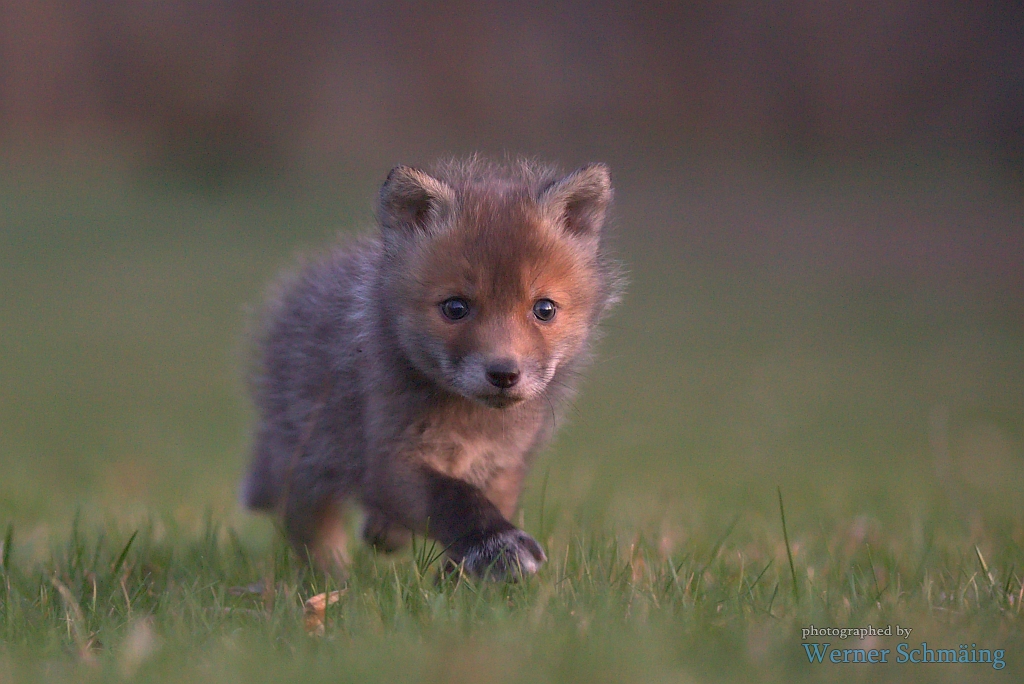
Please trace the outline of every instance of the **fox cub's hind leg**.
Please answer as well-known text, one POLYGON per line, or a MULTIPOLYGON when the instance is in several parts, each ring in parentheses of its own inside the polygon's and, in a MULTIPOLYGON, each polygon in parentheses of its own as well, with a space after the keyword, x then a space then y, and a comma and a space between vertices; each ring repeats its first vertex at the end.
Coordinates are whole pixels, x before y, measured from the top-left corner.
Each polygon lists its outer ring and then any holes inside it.
POLYGON ((397 551, 408 545, 411 540, 411 531, 394 522, 381 512, 370 508, 366 513, 362 529, 362 536, 365 542, 379 551, 390 553, 397 551))
POLYGON ((283 521, 286 535, 299 557, 308 561, 318 569, 339 578, 344 576, 351 561, 348 548, 349 536, 347 531, 348 507, 340 503, 329 502, 314 506, 308 506, 309 501, 298 497, 291 497, 284 505, 283 521))

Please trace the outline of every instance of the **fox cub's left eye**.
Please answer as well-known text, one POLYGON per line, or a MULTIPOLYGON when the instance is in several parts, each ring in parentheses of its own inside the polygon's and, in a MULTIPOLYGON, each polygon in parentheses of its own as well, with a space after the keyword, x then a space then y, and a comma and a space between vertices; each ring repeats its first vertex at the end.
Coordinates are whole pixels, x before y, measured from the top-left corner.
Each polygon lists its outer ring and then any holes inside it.
POLYGON ((466 317, 469 313, 469 304, 465 299, 458 297, 452 297, 441 303, 440 307, 442 312, 445 317, 451 320, 458 320, 466 317))
POLYGON ((533 305, 533 313, 540 321, 550 321, 554 316, 556 312, 555 303, 548 299, 540 299, 533 305))

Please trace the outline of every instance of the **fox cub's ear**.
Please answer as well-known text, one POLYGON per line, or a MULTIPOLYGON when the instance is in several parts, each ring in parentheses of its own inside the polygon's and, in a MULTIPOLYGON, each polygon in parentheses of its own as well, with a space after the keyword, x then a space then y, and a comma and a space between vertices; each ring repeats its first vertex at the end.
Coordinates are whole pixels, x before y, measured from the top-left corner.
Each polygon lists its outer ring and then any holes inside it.
POLYGON ((538 204, 547 212, 558 220, 572 234, 583 236, 595 235, 601 231, 612 196, 612 192, 609 169, 605 164, 592 164, 581 168, 564 178, 542 189, 538 198, 538 204))
POLYGON ((406 166, 396 166, 389 174, 380 192, 379 205, 379 217, 382 227, 386 229, 422 230, 426 228, 431 221, 447 214, 455 204, 455 193, 449 185, 418 169, 406 166))

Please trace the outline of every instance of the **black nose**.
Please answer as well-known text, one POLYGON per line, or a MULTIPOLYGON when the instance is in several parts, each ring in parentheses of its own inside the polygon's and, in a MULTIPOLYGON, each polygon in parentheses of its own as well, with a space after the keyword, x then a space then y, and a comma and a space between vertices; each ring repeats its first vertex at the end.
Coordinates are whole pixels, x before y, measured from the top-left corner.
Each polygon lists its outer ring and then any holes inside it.
POLYGON ((519 370, 515 362, 509 361, 491 363, 487 369, 486 374, 488 379, 491 384, 501 389, 507 389, 513 386, 518 382, 520 375, 519 370))

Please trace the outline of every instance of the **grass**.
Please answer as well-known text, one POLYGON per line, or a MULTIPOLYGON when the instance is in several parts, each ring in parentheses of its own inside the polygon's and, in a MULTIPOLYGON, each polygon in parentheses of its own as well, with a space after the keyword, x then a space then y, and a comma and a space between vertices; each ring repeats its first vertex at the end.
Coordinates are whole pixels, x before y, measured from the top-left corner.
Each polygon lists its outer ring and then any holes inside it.
MULTIPOLYGON (((776 681, 1013 679, 1021 666, 1024 559, 1024 278, 1023 207, 965 171, 947 170, 933 177, 842 172, 773 178, 687 169, 653 183, 643 175, 618 177, 619 243, 632 283, 573 411, 530 478, 519 523, 545 545, 550 561, 536 577, 515 585, 436 580, 428 546, 388 559, 359 548, 344 587, 309 573, 284 549, 270 524, 239 511, 235 491, 244 463, 248 414, 243 388, 245 310, 258 302, 264 284, 300 247, 315 247, 369 219, 371 189, 346 185, 281 192, 252 187, 206 194, 104 176, 7 177, 0 191, 0 534, 0 684, 25 681, 776 681), (802 627, 897 625, 914 629, 908 643, 1006 649, 1006 670, 977 665, 811 665, 802 646, 802 627), (302 603, 333 588, 344 592, 327 610, 323 637, 306 635, 302 603)), ((895 635, 849 645, 895 649, 895 635)))
MULTIPOLYGON (((806 681, 863 677, 865 673, 809 664, 801 646, 801 627, 852 627, 898 625, 915 630, 909 643, 956 648, 966 641, 1006 652, 1011 670, 1022 645, 1020 606, 1024 554, 1010 539, 987 539, 1000 559, 989 564, 979 550, 931 540, 924 548, 895 551, 899 540, 858 541, 842 528, 796 534, 795 550, 786 545, 782 525, 755 534, 741 517, 715 537, 698 538, 669 553, 657 538, 641 534, 626 547, 602 532, 567 527, 555 530, 547 541, 551 561, 539 575, 519 584, 484 583, 464 577, 439 578, 427 546, 395 559, 378 557, 363 549, 357 554, 338 603, 328 606, 323 637, 306 634, 302 603, 312 595, 340 588, 331 579, 309 572, 279 542, 266 549, 244 542, 237 533, 208 519, 200 535, 177 533, 154 521, 126 536, 102 527, 86 535, 78 525, 38 564, 19 562, 17 536, 8 529, 3 551, 0 666, 18 680, 77 681, 432 681, 673 681, 695 679, 806 681), (795 571, 785 567, 792 553, 795 571)), ((918 672, 920 666, 891 664, 870 674, 879 680, 984 678, 1001 674, 989 665, 944 665, 945 671, 918 672)), ((851 648, 894 648, 899 639, 852 640, 841 644, 851 648)))

